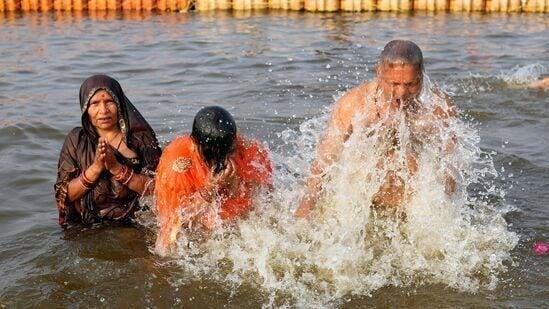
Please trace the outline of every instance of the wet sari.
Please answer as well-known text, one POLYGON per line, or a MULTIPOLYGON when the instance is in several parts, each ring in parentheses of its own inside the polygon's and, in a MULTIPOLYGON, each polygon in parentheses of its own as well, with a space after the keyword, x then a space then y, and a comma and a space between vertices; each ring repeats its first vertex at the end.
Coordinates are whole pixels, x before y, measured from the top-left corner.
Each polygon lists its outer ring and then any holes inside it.
POLYGON ((57 180, 54 187, 59 217, 59 224, 65 228, 74 223, 90 224, 106 220, 129 222, 134 213, 138 209, 140 194, 132 191, 126 186, 114 180, 108 171, 103 171, 93 188, 77 201, 70 202, 68 198, 68 188, 70 181, 76 178, 94 162, 95 154, 99 136, 90 122, 87 113, 89 101, 98 90, 106 90, 117 104, 119 124, 126 145, 137 155, 133 158, 127 158, 115 150, 115 156, 120 163, 126 165, 137 173, 153 177, 160 157, 161 152, 154 131, 135 107, 125 95, 120 85, 116 80, 104 75, 96 75, 87 79, 80 88, 81 126, 75 128, 67 135, 59 156, 57 180))
MULTIPOLYGON (((183 217, 189 219, 189 215, 181 217, 183 212, 191 212, 200 213, 201 209, 196 210, 196 208, 207 207, 211 202, 204 199, 201 192, 207 185, 210 172, 208 167, 199 154, 198 147, 191 137, 187 135, 176 139, 165 148, 158 166, 155 193, 158 217, 161 227, 161 233, 168 233, 173 232, 174 225, 187 223, 183 217)), ((222 221, 230 221, 246 215, 251 209, 255 191, 260 186, 271 186, 272 166, 266 152, 260 144, 256 142, 237 135, 236 148, 235 153, 231 156, 235 164, 235 172, 239 181, 235 191, 231 192, 221 189, 216 193, 217 214, 222 221)), ((173 238, 166 235, 161 235, 162 240, 173 238)))

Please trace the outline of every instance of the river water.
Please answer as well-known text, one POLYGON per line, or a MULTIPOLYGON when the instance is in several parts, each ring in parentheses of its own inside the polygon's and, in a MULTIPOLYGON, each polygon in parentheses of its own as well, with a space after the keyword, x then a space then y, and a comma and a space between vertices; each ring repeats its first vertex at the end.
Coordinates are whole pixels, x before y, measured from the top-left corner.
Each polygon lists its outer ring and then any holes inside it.
MULTIPOLYGON (((263 306, 334 307, 543 307, 549 300, 548 259, 531 254, 532 242, 549 239, 549 155, 546 133, 549 129, 549 92, 524 88, 524 84, 549 72, 549 24, 545 15, 417 14, 314 14, 294 12, 264 13, 200 13, 155 15, 99 13, 92 15, 58 14, 0 15, 0 273, 0 305, 10 307, 58 307, 67 306, 102 307, 259 307, 263 306), (286 159, 296 156, 294 145, 306 121, 322 125, 327 109, 342 92, 374 76, 375 61, 385 43, 395 38, 412 39, 423 49, 429 79, 452 95, 470 132, 481 139, 476 146, 489 156, 497 175, 488 183, 498 188, 491 214, 483 215, 483 222, 493 222, 496 232, 472 223, 461 231, 485 239, 468 241, 470 248, 452 248, 463 242, 447 242, 445 252, 471 250, 472 256, 449 254, 454 264, 428 259, 422 269, 384 264, 378 260, 389 256, 373 257, 368 266, 393 267, 380 278, 362 269, 324 274, 319 263, 308 282, 293 271, 291 252, 274 252, 284 242, 273 229, 246 223, 239 227, 239 237, 229 235, 206 246, 214 251, 191 262, 190 257, 161 258, 151 253, 155 231, 143 226, 132 228, 108 227, 62 231, 58 224, 53 192, 58 154, 65 135, 79 123, 78 89, 82 81, 91 74, 106 73, 118 79, 128 96, 156 130, 163 144, 179 134, 189 132, 193 115, 201 106, 217 104, 232 111, 242 132, 267 142, 275 160, 277 184, 289 186, 294 182, 285 176, 286 159), (233 270, 215 257, 217 252, 226 260, 233 254, 247 257, 247 262, 231 259, 233 270), (282 265, 259 265, 266 253, 282 265), (341 276, 348 276, 350 287, 343 287, 341 276), (454 273, 431 269, 437 267, 453 269, 454 273), (247 234, 257 241, 244 244, 247 234)), ((293 224, 288 213, 297 206, 295 195, 287 195, 284 206, 268 213, 270 222, 280 213, 280 224, 293 224)), ((426 232, 442 236, 435 223, 426 232)), ((394 248, 416 250, 413 244, 394 248)), ((408 255, 401 252, 396 261, 408 255)))

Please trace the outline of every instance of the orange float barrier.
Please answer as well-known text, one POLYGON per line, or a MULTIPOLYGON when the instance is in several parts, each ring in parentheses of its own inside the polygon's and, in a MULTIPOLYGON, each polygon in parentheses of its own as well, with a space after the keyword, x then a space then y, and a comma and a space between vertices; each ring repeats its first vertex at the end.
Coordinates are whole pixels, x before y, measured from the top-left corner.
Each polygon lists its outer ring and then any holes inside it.
POLYGON ((323 12, 346 11, 350 12, 371 11, 432 11, 440 12, 444 11, 461 12, 522 12, 545 13, 549 12, 549 0, 0 0, 0 12, 34 12, 38 11, 45 12, 55 11, 78 12, 88 11, 90 12, 101 11, 116 12, 120 11, 149 12, 157 10, 161 12, 185 12, 193 8, 198 11, 226 10, 243 11, 264 10, 269 8, 279 10, 304 10, 314 12, 323 12))

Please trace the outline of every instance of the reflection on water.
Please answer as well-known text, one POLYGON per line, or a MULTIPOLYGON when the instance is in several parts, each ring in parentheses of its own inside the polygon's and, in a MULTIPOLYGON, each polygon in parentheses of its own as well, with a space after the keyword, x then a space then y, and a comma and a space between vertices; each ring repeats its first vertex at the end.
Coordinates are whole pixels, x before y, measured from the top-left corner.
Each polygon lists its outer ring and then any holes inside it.
MULTIPOLYGON (((230 109, 244 132, 268 142, 278 163, 289 160, 278 154, 293 148, 285 144, 284 132, 296 131, 305 120, 321 115, 342 91, 372 77, 375 60, 384 44, 394 38, 414 39, 424 50, 427 68, 432 80, 453 93, 458 106, 479 121, 480 147, 492 156, 499 176, 493 184, 505 190, 505 204, 518 209, 504 216, 520 239, 505 273, 494 272, 498 286, 483 286, 472 293, 446 283, 437 284, 430 278, 409 285, 405 273, 388 275, 374 290, 341 287, 341 291, 360 291, 339 295, 321 282, 311 282, 329 290, 327 298, 344 307, 373 306, 492 306, 539 307, 546 303, 547 260, 530 255, 531 242, 549 238, 547 227, 549 190, 549 162, 545 137, 549 124, 547 92, 514 87, 518 78, 534 78, 538 71, 524 77, 522 72, 533 66, 546 70, 549 66, 546 23, 542 15, 418 14, 309 14, 300 12, 172 14, 154 15, 139 13, 60 14, 0 15, 0 160, 0 245, 0 303, 18 307, 82 305, 91 306, 221 306, 258 307, 265 304, 280 305, 295 297, 291 289, 274 296, 260 287, 269 285, 252 273, 242 282, 231 271, 219 281, 214 273, 205 270, 198 279, 172 259, 159 259, 148 251, 155 237, 149 229, 108 227, 63 233, 58 227, 52 191, 57 158, 64 135, 79 122, 78 87, 86 76, 101 72, 115 76, 164 141, 188 130, 194 113, 203 105, 219 104, 230 109), (235 287, 226 282, 241 282, 235 287)), ((257 219, 243 222, 241 228, 263 223, 264 232, 277 231, 272 222, 286 222, 295 199, 287 198, 286 206, 256 213, 257 219)), ((262 248, 277 248, 268 241, 278 238, 250 238, 247 244, 235 234, 218 243, 234 249, 248 244, 259 262, 262 248)), ((273 285, 296 262, 282 253, 271 257, 281 265, 272 269, 273 285)), ((208 265, 203 269, 230 269, 220 260, 218 265, 208 265)), ((476 249, 490 251, 495 241, 476 249)), ((466 254, 475 250, 449 246, 466 254)), ((454 269, 466 272, 466 263, 454 269)), ((349 273, 361 279, 361 270, 349 273)), ((283 191, 294 185, 280 183, 283 191)), ((506 226, 500 220, 493 226, 506 226)), ((278 175, 284 174, 279 164, 278 175)))

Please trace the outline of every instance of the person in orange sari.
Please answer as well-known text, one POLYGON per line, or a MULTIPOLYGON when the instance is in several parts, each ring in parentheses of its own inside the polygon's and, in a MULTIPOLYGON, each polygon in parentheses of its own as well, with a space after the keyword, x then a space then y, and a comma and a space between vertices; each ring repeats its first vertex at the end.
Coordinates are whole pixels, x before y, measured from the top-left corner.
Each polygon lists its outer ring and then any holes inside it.
POLYGON ((219 222, 232 222, 246 215, 252 208, 252 200, 262 188, 271 188, 272 166, 265 149, 256 141, 248 139, 237 133, 236 123, 230 113, 220 107, 212 106, 201 109, 195 117, 191 134, 178 137, 167 146, 163 152, 158 165, 155 192, 159 230, 156 242, 156 252, 161 255, 167 255, 175 244, 178 233, 184 230, 190 233, 197 230, 206 231, 214 229, 219 222))

